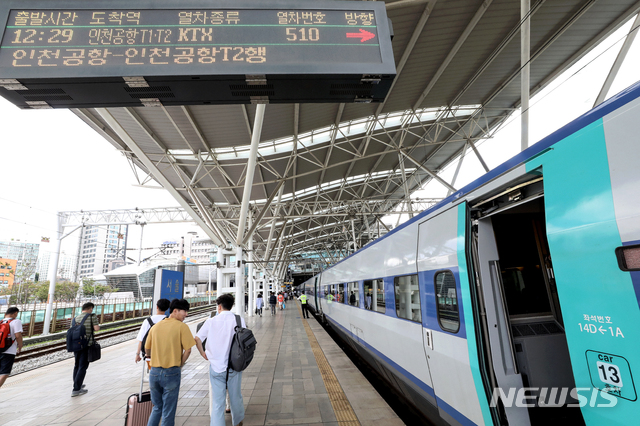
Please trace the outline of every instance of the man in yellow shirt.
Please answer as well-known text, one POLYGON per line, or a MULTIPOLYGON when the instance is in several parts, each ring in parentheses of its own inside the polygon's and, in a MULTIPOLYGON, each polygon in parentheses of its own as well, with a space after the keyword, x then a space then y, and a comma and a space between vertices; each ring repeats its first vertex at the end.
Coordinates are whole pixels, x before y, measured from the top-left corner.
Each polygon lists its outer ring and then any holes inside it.
POLYGON ((187 316, 190 305, 185 299, 173 299, 169 309, 171 313, 169 317, 159 322, 150 329, 145 346, 147 355, 150 359, 151 369, 149 376, 150 389, 153 408, 147 426, 158 426, 162 418, 162 426, 174 426, 177 403, 181 379, 181 368, 189 357, 195 341, 189 328, 183 321, 187 316))

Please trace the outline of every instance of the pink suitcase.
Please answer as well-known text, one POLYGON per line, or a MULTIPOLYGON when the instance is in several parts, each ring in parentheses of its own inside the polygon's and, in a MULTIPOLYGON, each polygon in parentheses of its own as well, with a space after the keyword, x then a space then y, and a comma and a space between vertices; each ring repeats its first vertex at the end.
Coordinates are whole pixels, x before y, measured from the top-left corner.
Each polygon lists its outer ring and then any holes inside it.
POLYGON ((143 392, 143 384, 144 370, 146 362, 143 361, 140 393, 133 394, 128 398, 125 421, 125 426, 146 426, 148 422, 153 406, 151 400, 150 391, 143 392))

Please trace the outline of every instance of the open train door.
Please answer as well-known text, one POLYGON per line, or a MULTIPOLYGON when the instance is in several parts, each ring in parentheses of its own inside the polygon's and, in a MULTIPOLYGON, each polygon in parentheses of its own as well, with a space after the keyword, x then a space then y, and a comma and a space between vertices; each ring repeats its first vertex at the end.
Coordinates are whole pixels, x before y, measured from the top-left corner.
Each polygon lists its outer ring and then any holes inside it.
POLYGON ((474 260, 478 274, 480 292, 485 310, 490 351, 487 355, 491 360, 494 378, 492 401, 498 406, 501 417, 511 425, 547 425, 552 420, 574 425, 585 424, 576 399, 562 391, 575 388, 572 367, 546 230, 543 178, 538 173, 528 174, 524 173, 505 184, 495 188, 480 199, 471 202, 473 225, 472 237, 474 260), (523 401, 522 395, 529 398, 523 401))

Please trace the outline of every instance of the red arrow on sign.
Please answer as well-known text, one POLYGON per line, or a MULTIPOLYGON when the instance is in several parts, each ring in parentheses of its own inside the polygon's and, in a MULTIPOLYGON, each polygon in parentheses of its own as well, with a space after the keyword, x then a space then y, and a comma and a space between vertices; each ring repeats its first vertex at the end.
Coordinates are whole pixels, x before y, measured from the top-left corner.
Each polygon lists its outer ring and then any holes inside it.
POLYGON ((371 39, 375 37, 375 34, 372 33, 362 29, 361 30, 360 28, 358 33, 346 33, 347 38, 361 38, 361 42, 364 42, 371 39))

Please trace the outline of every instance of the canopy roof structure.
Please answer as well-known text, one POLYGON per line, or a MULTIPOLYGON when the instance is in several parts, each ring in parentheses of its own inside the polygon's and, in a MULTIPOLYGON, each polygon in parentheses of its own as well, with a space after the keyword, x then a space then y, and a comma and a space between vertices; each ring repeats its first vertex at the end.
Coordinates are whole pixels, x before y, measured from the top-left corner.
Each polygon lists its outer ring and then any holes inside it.
MULTIPOLYGON (((478 140, 489 137, 521 103, 521 2, 510 0, 402 0, 385 2, 394 30, 393 47, 398 74, 385 103, 299 104, 266 104, 250 200, 251 218, 240 239, 243 246, 253 237, 254 259, 275 261, 313 253, 329 264, 386 231, 379 218, 396 210, 408 213, 422 210, 439 200, 410 201, 410 194, 433 179, 454 192, 456 182, 445 182, 437 173, 469 149, 489 171, 475 146, 478 140)), ((79 109, 73 111, 123 153, 133 165, 140 185, 163 185, 218 245, 236 244, 252 134, 257 105, 226 105, 162 106, 160 102, 154 107, 79 109)), ((530 91, 534 95, 640 10, 640 0, 531 0, 530 91)))

